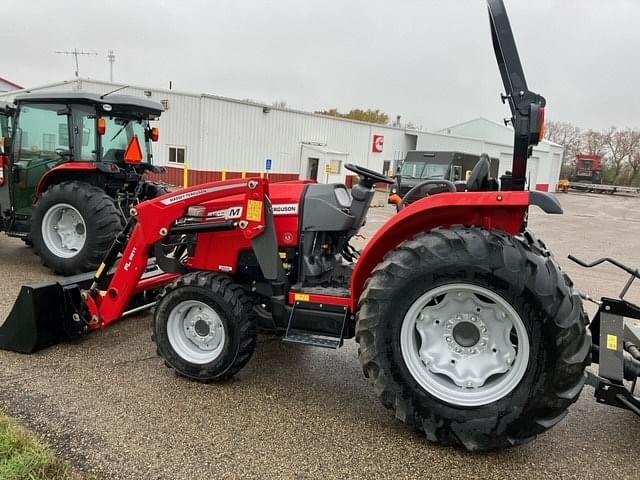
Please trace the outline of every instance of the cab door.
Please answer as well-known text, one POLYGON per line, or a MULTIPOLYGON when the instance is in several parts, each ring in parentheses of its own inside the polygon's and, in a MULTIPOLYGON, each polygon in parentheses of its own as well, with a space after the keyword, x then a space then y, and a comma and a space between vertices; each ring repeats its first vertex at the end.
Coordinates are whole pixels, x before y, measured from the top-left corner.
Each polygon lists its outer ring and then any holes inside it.
POLYGON ((11 191, 11 163, 9 154, 11 134, 13 111, 7 110, 0 110, 0 230, 7 228, 11 215, 12 196, 11 191))
POLYGON ((72 149, 70 138, 68 115, 69 107, 64 104, 25 103, 20 105, 12 142, 12 164, 13 204, 16 215, 30 216, 35 199, 37 187, 42 176, 49 170, 61 163, 69 161, 72 149))

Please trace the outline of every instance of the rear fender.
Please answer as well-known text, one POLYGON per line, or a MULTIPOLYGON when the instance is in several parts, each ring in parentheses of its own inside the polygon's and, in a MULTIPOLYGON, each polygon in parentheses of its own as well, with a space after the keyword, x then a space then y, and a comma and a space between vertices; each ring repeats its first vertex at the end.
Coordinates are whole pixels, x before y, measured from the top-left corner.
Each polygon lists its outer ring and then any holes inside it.
POLYGON ((357 311, 357 306, 367 280, 378 263, 382 261, 387 252, 391 251, 404 241, 412 238, 421 232, 428 232, 435 228, 456 225, 477 226, 489 230, 500 230, 516 236, 525 229, 529 204, 539 205, 546 213, 563 213, 560 205, 554 196, 540 192, 521 192, 477 192, 443 193, 425 198, 410 205, 386 223, 370 240, 358 261, 353 274, 351 287, 352 297, 352 311, 357 311))
POLYGON ((87 174, 92 174, 100 170, 95 162, 67 162, 59 165, 49 170, 40 178, 36 192, 36 202, 43 192, 51 185, 75 176, 80 177, 87 174))

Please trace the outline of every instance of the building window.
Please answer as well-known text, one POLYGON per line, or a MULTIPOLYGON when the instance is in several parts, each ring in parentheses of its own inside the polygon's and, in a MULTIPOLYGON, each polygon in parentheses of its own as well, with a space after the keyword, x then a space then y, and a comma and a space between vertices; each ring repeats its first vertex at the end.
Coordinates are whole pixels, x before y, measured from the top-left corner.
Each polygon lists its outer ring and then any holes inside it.
POLYGON ((43 133, 43 146, 42 150, 49 151, 54 151, 56 148, 56 138, 55 134, 45 133, 43 133))
POLYGON ((342 161, 340 160, 330 160, 330 172, 328 172, 334 174, 338 174, 340 173, 342 161))
POLYGON ((169 146, 169 163, 184 164, 185 160, 185 147, 177 147, 169 146))
POLYGON ((162 105, 165 111, 167 111, 169 108, 169 100, 167 99, 162 99, 160 102, 162 105))

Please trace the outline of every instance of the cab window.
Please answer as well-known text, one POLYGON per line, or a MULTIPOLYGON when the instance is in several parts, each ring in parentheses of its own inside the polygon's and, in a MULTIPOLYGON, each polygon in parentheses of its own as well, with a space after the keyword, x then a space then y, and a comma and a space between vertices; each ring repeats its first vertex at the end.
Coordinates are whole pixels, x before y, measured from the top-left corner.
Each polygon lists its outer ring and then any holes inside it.
POLYGON ((29 104, 22 107, 18 118, 16 132, 14 139, 13 149, 17 154, 18 161, 23 160, 43 159, 47 160, 58 158, 63 159, 65 153, 69 154, 69 134, 67 110, 67 106, 58 104, 29 104))
POLYGON ((71 130, 73 137, 73 146, 74 160, 91 162, 97 160, 96 139, 96 117, 95 108, 87 106, 75 106, 72 113, 72 126, 71 130))
POLYGON ((133 137, 137 137, 142 151, 143 157, 146 161, 150 161, 150 154, 149 147, 146 136, 146 132, 148 124, 146 120, 135 119, 115 116, 105 116, 106 124, 106 132, 101 136, 102 146, 102 157, 104 161, 118 162, 122 162, 126 151, 133 137))

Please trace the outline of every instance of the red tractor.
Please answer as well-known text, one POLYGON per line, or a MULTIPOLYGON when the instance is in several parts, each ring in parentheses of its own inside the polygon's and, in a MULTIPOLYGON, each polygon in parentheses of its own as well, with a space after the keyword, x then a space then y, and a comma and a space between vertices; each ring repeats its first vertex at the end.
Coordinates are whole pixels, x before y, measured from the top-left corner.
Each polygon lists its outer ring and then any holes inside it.
POLYGON ((258 332, 280 336, 284 341, 324 348, 339 348, 347 339, 356 339, 362 368, 382 403, 401 421, 425 433, 430 440, 475 450, 521 445, 558 423, 582 391, 592 343, 580 298, 546 247, 527 230, 528 207, 533 204, 554 215, 563 212, 554 196, 545 193, 524 191, 527 158, 542 134, 545 99, 527 88, 502 0, 488 0, 494 46, 515 130, 512 191, 496 191, 485 162, 479 161, 463 191, 436 193, 408 204, 376 233, 361 253, 349 243, 364 224, 377 182, 392 184, 395 180, 354 164, 344 166, 360 177, 350 193, 343 184, 320 184, 304 181, 271 184, 257 177, 209 183, 165 195, 132 207, 131 217, 94 276, 24 288, 0 333, 0 347, 28 354, 66 338, 109 326, 129 313, 155 305, 153 336, 159 354, 179 375, 201 382, 221 382, 243 369, 255 351, 258 332))
POLYGON ((109 93, 101 95, 82 92, 19 93, 13 104, 0 104, 0 230, 32 246, 44 264, 58 274, 71 275, 95 270, 128 217, 131 207, 169 191, 162 186, 143 180, 147 171, 159 173, 160 169, 152 165, 151 142, 158 139, 158 129, 151 127, 149 121, 158 119, 163 109, 162 104, 146 99, 109 93))

